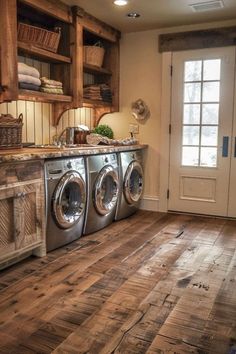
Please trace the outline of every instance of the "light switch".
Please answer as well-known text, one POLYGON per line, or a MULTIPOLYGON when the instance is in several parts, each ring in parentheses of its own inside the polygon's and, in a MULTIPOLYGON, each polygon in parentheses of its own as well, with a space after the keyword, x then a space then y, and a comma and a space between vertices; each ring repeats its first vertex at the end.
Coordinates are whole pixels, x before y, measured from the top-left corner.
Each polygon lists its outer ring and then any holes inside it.
POLYGON ((129 127, 129 132, 134 134, 138 134, 139 132, 139 125, 135 124, 130 124, 129 127))

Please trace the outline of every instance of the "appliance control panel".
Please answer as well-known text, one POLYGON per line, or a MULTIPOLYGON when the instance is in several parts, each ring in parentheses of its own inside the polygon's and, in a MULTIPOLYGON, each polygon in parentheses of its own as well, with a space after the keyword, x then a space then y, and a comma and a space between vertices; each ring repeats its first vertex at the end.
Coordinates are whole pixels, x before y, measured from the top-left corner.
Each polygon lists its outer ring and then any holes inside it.
POLYGON ((112 163, 117 161, 117 157, 116 154, 108 154, 103 156, 103 161, 106 163, 112 163))
POLYGON ((84 159, 82 158, 71 158, 67 159, 63 159, 49 160, 45 162, 45 174, 46 178, 59 178, 65 173, 69 171, 74 170, 79 172, 82 174, 86 173, 85 172, 85 166, 84 159))

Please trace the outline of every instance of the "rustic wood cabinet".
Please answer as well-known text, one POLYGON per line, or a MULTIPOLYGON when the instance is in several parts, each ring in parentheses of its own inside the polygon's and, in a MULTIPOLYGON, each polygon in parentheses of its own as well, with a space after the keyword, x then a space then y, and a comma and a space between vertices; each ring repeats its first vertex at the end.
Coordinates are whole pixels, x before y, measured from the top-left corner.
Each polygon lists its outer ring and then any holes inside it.
POLYGON ((94 108, 94 123, 97 125, 102 116, 107 113, 117 112, 119 108, 119 48, 120 32, 104 23, 87 13, 81 8, 77 6, 72 7, 73 19, 78 40, 78 48, 80 48, 79 55, 79 72, 78 77, 83 77, 83 81, 78 85, 79 89, 79 98, 83 106, 86 106, 94 108), (97 84, 108 84, 112 93, 112 102, 108 103, 103 101, 98 101, 84 98, 83 92, 84 86, 86 83, 86 74, 92 76, 92 83, 97 84), (104 60, 101 68, 93 65, 86 64, 83 60, 83 45, 92 45, 97 42, 101 42, 105 50, 104 60))
POLYGON ((83 107, 89 107, 94 108, 94 120, 95 126, 104 114, 118 111, 119 107, 119 43, 120 33, 116 30, 98 20, 78 7, 70 7, 58 1, 50 0, 39 1, 35 0, 1 0, 0 28, 5 29, 0 31, 0 102, 16 100, 23 100, 53 103, 53 121, 56 126, 65 110, 83 107), (17 67, 18 55, 24 56, 44 62, 50 65, 50 78, 63 82, 64 95, 50 94, 27 90, 18 89, 18 76, 17 67), (62 33, 57 54, 37 47, 32 43, 28 44, 17 41, 17 29, 18 23, 23 20, 30 24, 46 27, 60 27, 62 33), (87 100, 83 98, 83 90, 85 74, 93 75, 93 83, 108 83, 112 92, 112 102, 108 103, 100 101, 87 100), (92 37, 96 39, 102 39, 106 50, 103 68, 83 64, 83 46, 92 37))
POLYGON ((35 162, 8 163, 0 166, 0 268, 26 255, 33 252, 38 255, 45 255, 45 205, 44 190, 43 169, 41 161, 33 161, 35 162))

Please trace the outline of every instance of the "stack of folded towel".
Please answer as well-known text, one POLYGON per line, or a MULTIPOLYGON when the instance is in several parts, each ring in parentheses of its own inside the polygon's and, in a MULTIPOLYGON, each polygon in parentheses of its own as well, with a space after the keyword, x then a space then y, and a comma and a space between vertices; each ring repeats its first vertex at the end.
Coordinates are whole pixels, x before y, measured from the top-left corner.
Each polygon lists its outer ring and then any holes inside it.
POLYGON ((41 80, 41 84, 40 91, 47 93, 56 94, 63 94, 63 87, 62 82, 54 80, 51 80, 45 77, 42 77, 41 80))
POLYGON ((39 91, 41 84, 41 80, 39 79, 40 75, 39 71, 35 68, 31 66, 19 62, 18 65, 18 79, 19 87, 23 89, 27 89, 30 90, 39 91))
POLYGON ((102 100, 105 102, 112 103, 112 93, 110 88, 109 85, 105 84, 101 84, 100 87, 102 100))
POLYGON ((94 84, 92 85, 88 85, 84 87, 84 98, 90 99, 93 100, 99 100, 110 103, 112 102, 112 93, 110 88, 109 85, 105 84, 100 84, 94 85, 94 84))
POLYGON ((84 94, 83 92, 84 98, 85 98, 93 100, 102 100, 100 89, 100 86, 98 85, 89 85, 84 87, 84 94))

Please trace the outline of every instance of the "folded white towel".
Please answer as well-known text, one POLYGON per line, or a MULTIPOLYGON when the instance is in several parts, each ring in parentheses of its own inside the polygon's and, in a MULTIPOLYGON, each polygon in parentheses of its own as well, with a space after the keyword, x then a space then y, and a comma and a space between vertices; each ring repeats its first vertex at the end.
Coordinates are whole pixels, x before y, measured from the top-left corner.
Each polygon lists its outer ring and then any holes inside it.
POLYGON ((29 75, 19 74, 18 75, 18 79, 19 83, 26 83, 33 84, 39 86, 41 85, 41 81, 40 79, 29 75))
POLYGON ((19 61, 18 66, 18 74, 22 74, 32 76, 39 79, 40 75, 39 71, 35 68, 24 63, 20 63, 19 61))
POLYGON ((62 84, 62 82, 54 80, 52 80, 46 77, 41 77, 42 86, 49 85, 55 87, 53 86, 58 87, 62 88, 60 87, 64 86, 62 84))

